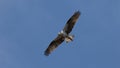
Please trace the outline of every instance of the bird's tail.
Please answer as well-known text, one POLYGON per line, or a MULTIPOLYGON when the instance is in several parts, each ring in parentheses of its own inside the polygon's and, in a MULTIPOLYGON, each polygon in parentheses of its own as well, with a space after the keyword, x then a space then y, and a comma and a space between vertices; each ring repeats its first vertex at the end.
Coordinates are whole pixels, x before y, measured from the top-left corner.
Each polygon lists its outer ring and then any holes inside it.
POLYGON ((73 41, 74 35, 69 35, 69 36, 65 38, 66 43, 73 41))

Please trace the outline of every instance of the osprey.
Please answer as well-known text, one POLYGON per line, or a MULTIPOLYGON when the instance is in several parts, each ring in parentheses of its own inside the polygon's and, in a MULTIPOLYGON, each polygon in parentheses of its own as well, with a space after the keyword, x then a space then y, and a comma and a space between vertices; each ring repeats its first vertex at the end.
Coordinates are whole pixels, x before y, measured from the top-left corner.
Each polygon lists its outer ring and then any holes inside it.
POLYGON ((62 28, 64 29, 60 31, 62 32, 59 32, 57 37, 50 43, 48 47, 45 51, 44 54, 47 56, 56 48, 65 40, 66 42, 67 43, 71 41, 73 41, 74 35, 72 35, 68 34, 72 31, 72 27, 73 28, 81 13, 78 11, 74 13, 67 22, 64 28, 62 28))

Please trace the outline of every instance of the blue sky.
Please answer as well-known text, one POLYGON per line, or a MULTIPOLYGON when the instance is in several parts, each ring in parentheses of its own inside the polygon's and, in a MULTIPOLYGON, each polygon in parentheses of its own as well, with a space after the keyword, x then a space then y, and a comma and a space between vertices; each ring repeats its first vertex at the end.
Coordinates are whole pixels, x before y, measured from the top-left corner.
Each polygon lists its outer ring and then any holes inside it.
POLYGON ((64 0, 12 0, 0 0, 0 68, 120 68, 120 0, 70 0, 72 1, 64 0), (65 42, 63 43, 49 56, 48 57, 44 56, 44 51, 52 40, 56 37, 58 32, 63 28, 66 22, 75 11, 78 11, 76 10, 80 10, 82 14, 75 26, 75 27, 72 32, 75 36, 74 41, 67 44, 65 42))

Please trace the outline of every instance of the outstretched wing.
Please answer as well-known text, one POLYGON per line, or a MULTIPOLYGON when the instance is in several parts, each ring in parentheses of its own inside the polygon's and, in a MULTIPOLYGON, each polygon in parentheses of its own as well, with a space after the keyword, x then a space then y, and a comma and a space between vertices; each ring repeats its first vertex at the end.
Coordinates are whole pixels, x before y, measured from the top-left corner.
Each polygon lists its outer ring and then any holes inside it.
POLYGON ((58 35, 57 38, 54 39, 50 44, 47 49, 46 49, 44 54, 47 56, 56 48, 63 42, 65 38, 64 39, 63 35, 58 35))
POLYGON ((72 31, 72 29, 74 26, 81 13, 78 11, 76 12, 75 12, 67 22, 63 30, 64 31, 68 34, 72 31))

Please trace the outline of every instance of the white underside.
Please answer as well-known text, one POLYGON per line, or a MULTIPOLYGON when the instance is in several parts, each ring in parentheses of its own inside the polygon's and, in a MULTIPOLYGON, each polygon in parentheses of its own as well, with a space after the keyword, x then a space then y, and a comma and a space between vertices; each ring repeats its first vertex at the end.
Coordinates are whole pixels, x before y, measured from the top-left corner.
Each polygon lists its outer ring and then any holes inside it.
POLYGON ((74 35, 67 35, 63 30, 57 34, 63 34, 66 38, 65 39, 66 43, 73 41, 74 35))

